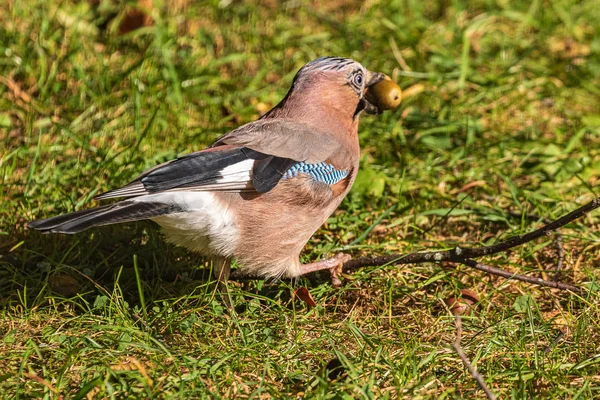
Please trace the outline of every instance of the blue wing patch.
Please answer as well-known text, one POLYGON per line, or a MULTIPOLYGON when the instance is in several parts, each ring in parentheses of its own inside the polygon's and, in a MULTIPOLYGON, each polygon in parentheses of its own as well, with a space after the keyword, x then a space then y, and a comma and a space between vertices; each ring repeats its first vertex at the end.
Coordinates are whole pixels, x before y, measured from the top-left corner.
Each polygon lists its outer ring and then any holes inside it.
POLYGON ((286 171, 282 177, 282 179, 286 179, 295 177, 300 173, 304 173, 309 175, 318 182, 325 183, 329 185, 333 185, 348 176, 348 171, 335 169, 332 165, 323 162, 315 164, 311 164, 303 162, 300 162, 295 164, 286 171))

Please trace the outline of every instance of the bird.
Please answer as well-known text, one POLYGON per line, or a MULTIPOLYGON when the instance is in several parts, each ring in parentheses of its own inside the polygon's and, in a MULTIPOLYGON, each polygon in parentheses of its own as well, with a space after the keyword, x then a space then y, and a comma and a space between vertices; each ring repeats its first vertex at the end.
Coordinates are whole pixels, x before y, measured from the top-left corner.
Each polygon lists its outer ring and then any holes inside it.
POLYGON ((378 114, 382 111, 364 97, 369 88, 387 77, 382 73, 369 71, 358 62, 345 57, 329 56, 318 58, 307 63, 296 73, 289 91, 279 103, 257 120, 243 125, 221 136, 211 146, 156 166, 144 172, 127 185, 96 196, 96 200, 120 199, 112 203, 31 222, 27 227, 46 233, 74 234, 93 227, 149 219, 160 225, 167 241, 213 259, 214 271, 220 279, 229 279, 232 259, 238 262, 240 276, 252 276, 268 279, 295 278, 314 271, 330 270, 333 286, 341 285, 339 277, 343 263, 350 259, 344 252, 312 263, 300 263, 300 253, 312 236, 338 207, 350 190, 358 172, 360 153, 358 134, 359 118, 362 113, 378 114))

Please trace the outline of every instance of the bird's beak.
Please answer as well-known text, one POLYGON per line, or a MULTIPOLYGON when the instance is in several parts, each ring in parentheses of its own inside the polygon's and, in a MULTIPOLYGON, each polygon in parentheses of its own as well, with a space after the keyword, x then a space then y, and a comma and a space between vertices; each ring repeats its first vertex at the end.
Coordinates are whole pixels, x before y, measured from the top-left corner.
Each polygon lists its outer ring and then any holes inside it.
POLYGON ((384 74, 379 72, 377 72, 367 71, 367 84, 366 86, 367 88, 381 81, 387 79, 391 79, 384 74))
POLYGON ((364 111, 363 110, 369 114, 379 114, 383 111, 369 101, 369 88, 377 83, 390 78, 385 75, 385 74, 378 72, 367 71, 367 81, 365 91, 361 100, 359 104, 360 111, 364 111))

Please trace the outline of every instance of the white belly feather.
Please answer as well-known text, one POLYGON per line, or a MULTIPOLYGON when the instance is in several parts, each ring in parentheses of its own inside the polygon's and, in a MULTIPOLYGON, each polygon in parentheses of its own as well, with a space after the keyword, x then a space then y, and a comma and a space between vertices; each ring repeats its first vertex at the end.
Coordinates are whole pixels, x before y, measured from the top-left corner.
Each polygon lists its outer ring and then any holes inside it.
POLYGON ((176 205, 186 211, 164 215, 152 219, 162 227, 168 241, 177 245, 182 246, 205 255, 218 255, 231 258, 238 240, 238 229, 235 217, 224 203, 220 201, 210 192, 178 192, 166 192, 134 198, 133 201, 153 201, 176 205))

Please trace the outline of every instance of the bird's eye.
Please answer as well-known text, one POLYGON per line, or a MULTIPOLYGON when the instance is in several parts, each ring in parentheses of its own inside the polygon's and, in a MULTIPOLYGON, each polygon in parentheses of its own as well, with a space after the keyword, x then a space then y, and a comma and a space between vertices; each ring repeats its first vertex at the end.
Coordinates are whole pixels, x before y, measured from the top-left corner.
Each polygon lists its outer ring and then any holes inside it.
POLYGON ((361 73, 357 73, 353 78, 353 82, 357 87, 361 88, 363 84, 363 74, 361 73))

